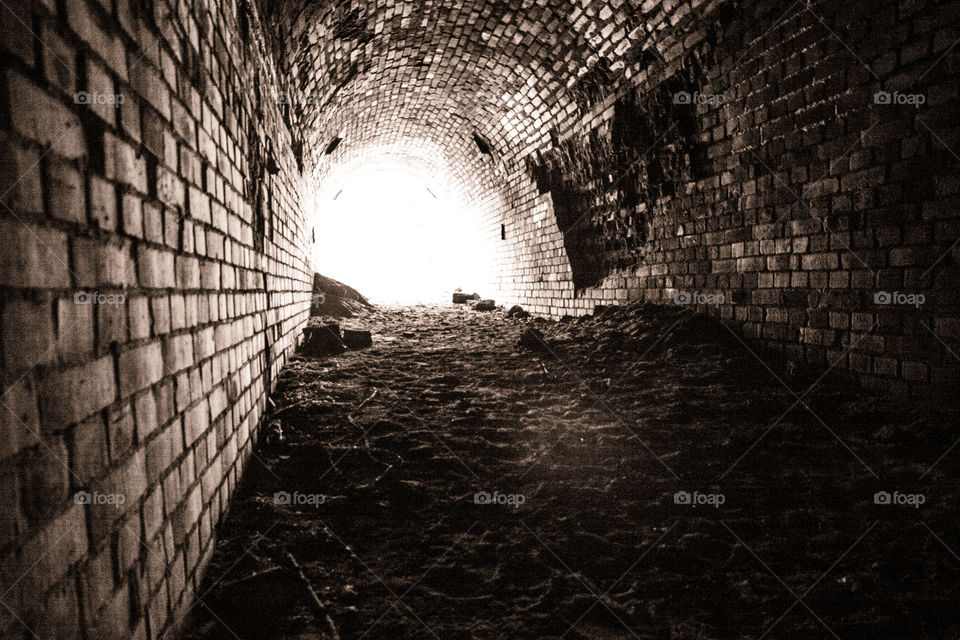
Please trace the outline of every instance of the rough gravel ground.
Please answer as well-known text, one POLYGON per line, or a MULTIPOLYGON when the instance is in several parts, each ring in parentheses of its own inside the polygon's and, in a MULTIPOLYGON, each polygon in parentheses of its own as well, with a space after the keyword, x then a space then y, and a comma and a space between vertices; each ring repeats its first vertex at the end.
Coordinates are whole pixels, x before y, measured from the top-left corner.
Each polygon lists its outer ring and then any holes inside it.
POLYGON ((680 309, 639 305, 580 321, 553 323, 450 307, 382 308, 343 323, 374 330, 374 347, 326 359, 295 358, 281 376, 272 411, 225 524, 201 596, 183 635, 188 638, 332 638, 331 622, 341 638, 539 639, 702 638, 956 638, 960 629, 960 536, 957 525, 959 447, 944 456, 959 434, 953 405, 922 413, 860 396, 828 377, 805 394, 818 375, 794 376, 770 354, 754 355, 722 325, 680 309), (519 334, 530 325, 542 331, 551 350, 538 354, 515 347, 519 334), (878 490, 903 495, 923 494, 922 506, 874 503, 878 490), (323 496, 322 504, 277 504, 275 492, 323 496), (477 492, 491 493, 491 504, 477 504, 477 492))

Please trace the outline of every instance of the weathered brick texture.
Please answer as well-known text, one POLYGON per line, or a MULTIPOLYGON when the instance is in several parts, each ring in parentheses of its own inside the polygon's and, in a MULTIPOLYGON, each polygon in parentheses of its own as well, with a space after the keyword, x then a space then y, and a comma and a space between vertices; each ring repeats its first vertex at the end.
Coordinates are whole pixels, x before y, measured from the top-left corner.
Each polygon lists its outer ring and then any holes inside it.
POLYGON ((318 1, 39 0, 0 7, 0 336, 3 390, 0 418, 0 585, 12 585, 0 611, 0 635, 54 637, 160 637, 185 611, 211 548, 211 535, 249 458, 267 393, 305 321, 309 302, 309 242, 324 226, 307 223, 302 209, 335 194, 350 172, 379 161, 397 162, 461 195, 458 214, 474 218, 491 263, 491 295, 551 318, 589 313, 595 305, 643 300, 689 304, 722 320, 753 345, 781 350, 791 359, 849 372, 862 382, 917 398, 954 391, 959 380, 960 130, 956 121, 960 0, 806 2, 746 0, 318 1), (90 493, 90 504, 74 502, 78 490, 90 493), (122 505, 96 501, 121 493, 122 505))
MULTIPOLYGON (((274 100, 272 53, 224 34, 239 33, 235 4, 206 2, 68 0, 64 2, 26 2, 3 8, 0 61, 0 306, 3 394, 0 404, 0 580, 0 638, 158 638, 186 612, 212 546, 211 529, 227 510, 229 497, 250 457, 269 383, 295 345, 296 336, 307 315, 311 282, 302 204, 303 183, 288 129, 274 100), (266 189, 272 197, 259 203, 259 214, 270 220, 269 233, 254 226, 255 193, 266 189), (271 149, 274 172, 253 176, 251 167, 266 164, 264 149, 271 149)), ((257 11, 245 5, 243 21, 260 30, 257 11)))
POLYGON ((724 302, 697 305, 758 345, 785 351, 789 358, 857 373, 860 381, 918 397, 947 389, 959 379, 956 295, 960 228, 956 78, 960 56, 957 0, 884 1, 634 0, 539 1, 404 3, 368 2, 264 3, 274 28, 267 35, 286 44, 280 101, 324 193, 334 196, 348 174, 363 164, 391 157, 466 194, 460 214, 480 219, 480 241, 492 257, 497 300, 552 317, 588 313, 596 304, 646 300, 671 303, 679 293, 724 302), (875 303, 875 294, 923 294, 924 305, 875 303))

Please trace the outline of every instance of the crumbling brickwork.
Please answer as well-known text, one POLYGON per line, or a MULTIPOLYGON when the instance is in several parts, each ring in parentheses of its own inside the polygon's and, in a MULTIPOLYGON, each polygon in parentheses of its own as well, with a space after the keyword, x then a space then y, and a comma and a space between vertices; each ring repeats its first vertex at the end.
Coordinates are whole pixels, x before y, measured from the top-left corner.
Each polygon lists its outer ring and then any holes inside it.
MULTIPOLYGON (((717 316, 757 344, 784 351, 791 359, 853 372, 861 382, 906 395, 948 394, 958 381, 956 288, 958 280, 956 239, 960 236, 956 112, 957 37, 960 3, 702 2, 647 2, 638 7, 651 34, 635 46, 619 46, 612 90, 551 119, 551 140, 522 156, 525 166, 508 177, 509 195, 502 215, 512 230, 500 252, 501 297, 545 315, 584 314, 597 303, 643 299, 664 303, 704 301, 697 310, 717 316)), ((620 32, 620 16, 582 10, 583 29, 620 32)), ((590 84, 590 64, 578 71, 590 84)))
POLYGON ((478 217, 483 244, 496 259, 494 294, 504 304, 520 303, 540 315, 584 314, 600 301, 648 300, 671 303, 677 295, 723 303, 699 305, 757 343, 785 351, 793 359, 855 372, 861 380, 905 393, 924 393, 956 382, 956 360, 940 342, 956 332, 957 316, 946 295, 956 281, 957 194, 956 131, 948 115, 954 112, 959 7, 955 1, 846 3, 737 0, 675 0, 389 3, 288 1, 267 6, 287 83, 285 117, 300 127, 318 185, 335 193, 344 176, 377 158, 394 157, 423 173, 445 175, 465 196, 462 214, 478 217), (922 310, 873 301, 884 293, 925 296, 922 310))
POLYGON ((300 203, 302 180, 289 129, 271 96, 276 80, 255 9, 216 1, 10 2, 3 9, 0 98, 0 313, 2 317, 3 394, 0 409, 0 584, 3 590, 0 629, 2 638, 157 638, 187 611, 212 547, 212 534, 250 457, 268 390, 306 318, 313 275, 305 263, 307 239, 300 203))
POLYGON ((549 318, 589 313, 595 304, 639 300, 696 305, 757 345, 783 351, 792 360, 854 373, 862 382, 916 397, 952 392, 958 381, 960 190, 960 131, 956 121, 960 0, 775 0, 501 0, 409 2, 354 0, 37 0, 0 6, 0 350, 4 388, 0 406, 0 472, 0 533, 0 635, 54 637, 161 637, 189 606, 219 521, 252 450, 267 393, 305 322, 310 300, 309 242, 324 227, 304 217, 305 200, 330 193, 352 172, 387 158, 462 194, 460 215, 474 216, 493 264, 489 296, 549 318))

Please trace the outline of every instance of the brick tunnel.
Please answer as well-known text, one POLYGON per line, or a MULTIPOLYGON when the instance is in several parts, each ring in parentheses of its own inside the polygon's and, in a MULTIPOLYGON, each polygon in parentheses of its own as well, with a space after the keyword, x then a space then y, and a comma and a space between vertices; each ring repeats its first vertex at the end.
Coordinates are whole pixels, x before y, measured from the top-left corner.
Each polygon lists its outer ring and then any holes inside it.
POLYGON ((0 0, 0 637, 13 640, 459 638, 956 638, 960 630, 957 436, 960 371, 960 73, 960 0, 0 0), (428 223, 387 189, 376 212, 344 212, 339 194, 384 190, 363 172, 386 166, 445 199, 440 212, 467 230, 441 239, 447 262, 414 274, 406 259, 371 255, 371 240, 409 248, 428 223), (474 269, 458 300, 415 300, 422 305, 370 305, 355 281, 321 267, 335 249, 362 256, 374 281, 457 274, 454 263, 474 269), (333 353, 310 353, 309 340, 336 331, 333 353), (344 302, 340 313, 317 311, 317 298, 344 302), (373 343, 344 349, 348 331, 373 343))

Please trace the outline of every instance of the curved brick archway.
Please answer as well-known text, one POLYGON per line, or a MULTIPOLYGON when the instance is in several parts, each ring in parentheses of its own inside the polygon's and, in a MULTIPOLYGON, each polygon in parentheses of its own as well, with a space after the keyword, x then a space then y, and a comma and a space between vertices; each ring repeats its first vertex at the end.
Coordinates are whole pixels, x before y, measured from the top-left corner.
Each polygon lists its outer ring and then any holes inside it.
POLYGON ((0 637, 58 637, 160 637, 181 620, 213 549, 213 534, 252 455, 268 396, 308 317, 313 266, 307 203, 361 168, 380 162, 399 162, 463 195, 465 213, 478 219, 490 256, 494 298, 546 317, 587 314, 600 302, 684 302, 721 319, 753 345, 777 349, 799 362, 845 370, 864 383, 917 399, 953 393, 958 382, 960 183, 957 156, 958 0, 472 0, 37 0, 0 6, 0 398, 0 637), (93 499, 121 495, 123 506, 93 499))

